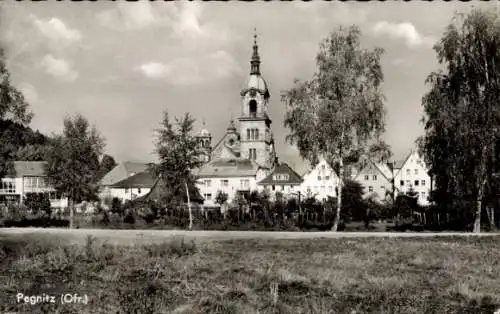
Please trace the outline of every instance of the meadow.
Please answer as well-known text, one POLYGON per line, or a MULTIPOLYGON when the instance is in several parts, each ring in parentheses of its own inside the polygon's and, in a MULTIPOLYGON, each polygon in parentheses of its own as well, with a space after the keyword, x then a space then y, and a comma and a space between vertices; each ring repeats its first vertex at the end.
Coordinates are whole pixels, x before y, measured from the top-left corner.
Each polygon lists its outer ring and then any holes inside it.
POLYGON ((500 308, 500 244, 497 237, 383 238, 272 240, 241 240, 194 242, 178 238, 162 243, 123 245, 106 244, 89 237, 84 244, 73 244, 57 238, 41 234, 27 237, 0 236, 0 313, 349 313, 491 313, 500 308), (32 305, 17 302, 17 293, 28 295, 57 295, 72 293, 88 297, 88 303, 63 304, 59 302, 32 305))

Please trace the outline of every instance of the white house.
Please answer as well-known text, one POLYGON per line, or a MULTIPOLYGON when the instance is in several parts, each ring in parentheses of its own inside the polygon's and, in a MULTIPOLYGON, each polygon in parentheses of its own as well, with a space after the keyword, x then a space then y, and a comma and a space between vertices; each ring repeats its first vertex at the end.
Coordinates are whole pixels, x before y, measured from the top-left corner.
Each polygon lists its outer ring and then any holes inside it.
POLYGON ((431 178, 428 173, 429 170, 424 161, 417 152, 413 151, 407 157, 404 161, 395 163, 394 168, 394 179, 396 190, 396 197, 398 193, 406 193, 412 190, 418 193, 418 203, 424 206, 429 204, 429 199, 431 188, 431 178))
POLYGON ((381 202, 392 199, 393 191, 393 175, 392 170, 388 164, 384 163, 375 163, 369 158, 362 158, 360 170, 353 179, 363 186, 364 192, 363 198, 370 198, 377 202, 381 202))
POLYGON ((55 189, 50 185, 45 169, 46 162, 40 161, 14 161, 14 174, 12 177, 2 178, 0 186, 0 202, 6 204, 23 204, 25 198, 28 193, 48 193, 51 204, 51 207, 57 209, 66 208, 68 205, 68 200, 56 194, 55 189))
POLYGON ((290 198, 290 197, 294 198, 298 197, 298 193, 300 192, 300 185, 303 181, 299 174, 296 173, 288 164, 284 163, 277 163, 277 164, 271 173, 263 179, 256 184, 261 187, 262 187, 268 191, 271 199, 275 199, 276 194, 277 192, 282 193, 285 199, 290 198))
POLYGON ((335 171, 334 171, 324 159, 321 159, 317 165, 303 176, 303 181, 300 187, 301 194, 305 197, 314 197, 318 200, 321 201, 328 198, 328 196, 332 197, 336 197, 337 195, 336 191, 339 185, 339 178, 335 171))
POLYGON ((154 182, 147 170, 148 165, 147 163, 133 162, 128 161, 117 165, 109 172, 104 176, 100 183, 101 188, 100 197, 101 199, 106 198, 112 198, 117 197, 124 202, 146 194, 149 192, 154 182))

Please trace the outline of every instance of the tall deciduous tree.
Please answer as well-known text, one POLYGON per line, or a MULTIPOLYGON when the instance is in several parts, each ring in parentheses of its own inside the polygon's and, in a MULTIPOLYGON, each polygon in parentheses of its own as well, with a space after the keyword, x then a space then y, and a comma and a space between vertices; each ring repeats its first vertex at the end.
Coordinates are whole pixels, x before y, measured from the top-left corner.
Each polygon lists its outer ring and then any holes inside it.
POLYGON ((99 172, 98 176, 100 181, 109 171, 111 171, 117 164, 115 160, 112 156, 105 154, 102 158, 102 159, 100 163, 99 172))
POLYGON ((72 118, 68 117, 64 119, 64 129, 62 134, 55 137, 54 141, 47 159, 47 175, 51 180, 52 184, 58 193, 68 197, 70 205, 70 229, 73 223, 72 218, 74 210, 74 204, 83 201, 93 201, 97 199, 98 187, 98 182, 99 160, 104 148, 104 140, 99 134, 96 128, 90 125, 86 118, 79 114, 72 118))
POLYGON ((24 131, 34 115, 29 110, 29 106, 21 92, 12 85, 9 72, 6 66, 4 52, 0 46, 0 178, 13 171, 12 162, 15 158, 15 154, 17 150, 23 144, 17 142, 22 140, 19 135, 20 131, 24 131))
MULTIPOLYGON (((193 131, 195 120, 187 113, 181 118, 175 118, 175 126, 170 122, 168 112, 165 111, 163 120, 160 127, 157 131, 156 152, 159 158, 159 163, 151 166, 151 170, 154 176, 162 179, 166 186, 162 199, 163 206, 178 206, 188 200, 186 193, 193 199, 200 194, 196 185, 196 177, 192 170, 201 166, 203 162, 200 157, 204 153, 193 131)), ((190 221, 192 221, 192 216, 190 211, 190 221)), ((190 223, 190 228, 192 227, 192 223, 190 223)))
POLYGON ((457 197, 463 201, 474 200, 474 223, 473 232, 480 232, 481 214, 485 200, 490 192, 494 165, 498 163, 498 156, 495 152, 500 133, 500 20, 498 11, 485 11, 474 9, 467 14, 457 14, 439 42, 434 48, 437 53, 439 62, 444 66, 444 70, 432 73, 426 78, 431 90, 423 97, 424 117, 426 135, 421 141, 422 148, 427 161, 431 166, 431 173, 436 179, 436 187, 445 197, 441 197, 436 201, 445 202, 457 197))
MULTIPOLYGON (((341 26, 322 42, 316 59, 317 63, 317 70, 312 79, 304 82, 296 81, 294 87, 282 94, 282 100, 286 103, 287 111, 284 124, 291 130, 291 134, 286 138, 291 142, 296 144, 302 157, 308 160, 314 165, 320 156, 324 157, 333 168, 338 163, 340 182, 341 187, 344 180, 345 161, 352 155, 365 150, 370 140, 378 139, 384 130, 384 119, 385 115, 384 100, 380 87, 383 80, 383 75, 380 60, 383 51, 380 47, 373 50, 367 50, 360 47, 360 31, 358 27, 353 26, 346 28, 341 26)), ((342 200, 342 193, 338 193, 336 215, 332 230, 336 231, 339 223, 342 200)))

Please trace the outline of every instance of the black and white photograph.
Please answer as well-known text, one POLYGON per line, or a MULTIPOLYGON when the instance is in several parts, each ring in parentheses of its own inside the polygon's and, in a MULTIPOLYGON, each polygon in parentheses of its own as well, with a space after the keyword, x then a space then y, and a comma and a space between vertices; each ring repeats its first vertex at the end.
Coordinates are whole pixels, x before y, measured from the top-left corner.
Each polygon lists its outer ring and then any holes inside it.
POLYGON ((375 313, 500 314, 500 3, 491 1, 367 1, 11 1, 0 2, 0 313, 122 313, 349 314, 375 313))

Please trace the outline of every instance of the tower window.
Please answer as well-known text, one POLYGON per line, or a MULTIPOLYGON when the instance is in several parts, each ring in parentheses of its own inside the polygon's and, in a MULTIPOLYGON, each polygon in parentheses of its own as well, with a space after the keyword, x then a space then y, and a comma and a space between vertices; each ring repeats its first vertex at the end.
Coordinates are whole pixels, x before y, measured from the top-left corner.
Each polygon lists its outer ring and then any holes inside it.
POLYGON ((257 129, 255 129, 255 139, 258 140, 259 140, 259 130, 257 129))
POLYGON ((248 140, 251 139, 251 130, 249 129, 247 129, 247 138, 248 140))
POLYGON ((257 113, 257 103, 253 98, 249 103, 249 111, 250 117, 256 117, 257 113))
POLYGON ((255 160, 257 156, 256 155, 256 149, 254 148, 250 148, 249 151, 249 159, 254 160, 255 160))

